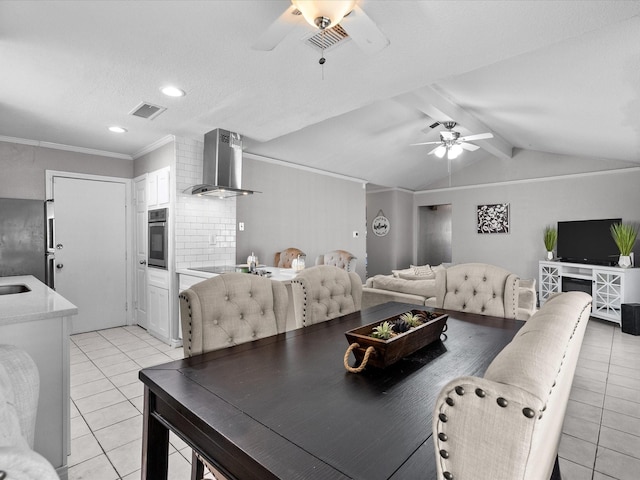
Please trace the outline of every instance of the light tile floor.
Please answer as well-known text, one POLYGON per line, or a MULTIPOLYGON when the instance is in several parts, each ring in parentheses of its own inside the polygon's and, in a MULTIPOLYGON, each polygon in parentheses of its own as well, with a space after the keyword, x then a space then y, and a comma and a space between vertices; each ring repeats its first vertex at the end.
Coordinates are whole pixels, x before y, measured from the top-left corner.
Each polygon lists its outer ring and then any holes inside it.
MULTIPOLYGON (((140 478, 142 437, 143 384, 138 380, 138 371, 142 368, 183 358, 183 348, 172 348, 156 339, 139 326, 129 326, 73 335, 71 339, 71 454, 68 459, 69 471, 69 480, 127 480, 140 478)), ((191 449, 175 435, 170 434, 169 479, 190 479, 191 449)))
MULTIPOLYGON (((143 396, 143 387, 137 376, 139 369, 184 357, 182 349, 168 347, 135 325, 75 335, 71 337, 71 454, 69 458, 69 480, 128 480, 140 478, 143 396)), ((625 334, 611 323, 591 319, 587 328, 567 410, 559 454, 563 480, 637 480, 640 476, 640 337, 625 334)), ((191 449, 175 435, 170 434, 169 480, 190 479, 191 449)))

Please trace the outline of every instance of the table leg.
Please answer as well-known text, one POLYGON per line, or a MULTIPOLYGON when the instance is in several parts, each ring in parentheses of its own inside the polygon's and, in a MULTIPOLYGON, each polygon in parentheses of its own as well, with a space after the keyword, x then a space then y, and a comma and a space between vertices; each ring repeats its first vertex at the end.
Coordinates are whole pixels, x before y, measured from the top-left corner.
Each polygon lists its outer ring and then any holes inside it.
POLYGON ((194 450, 192 452, 192 461, 191 480, 202 480, 204 476, 204 464, 194 450))
POLYGON ((155 411, 155 406, 156 398, 146 385, 144 391, 143 435, 142 450, 142 480, 166 480, 168 469, 169 430, 151 414, 155 411))

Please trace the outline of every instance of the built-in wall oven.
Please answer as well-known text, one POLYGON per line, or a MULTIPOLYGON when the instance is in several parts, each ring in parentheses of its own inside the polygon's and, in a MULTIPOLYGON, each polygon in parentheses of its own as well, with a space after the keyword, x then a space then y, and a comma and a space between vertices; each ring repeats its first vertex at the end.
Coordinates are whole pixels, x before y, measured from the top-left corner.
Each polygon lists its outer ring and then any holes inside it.
POLYGON ((168 259, 168 209, 164 208, 163 209, 151 210, 148 213, 148 266, 159 268, 167 269, 168 259))

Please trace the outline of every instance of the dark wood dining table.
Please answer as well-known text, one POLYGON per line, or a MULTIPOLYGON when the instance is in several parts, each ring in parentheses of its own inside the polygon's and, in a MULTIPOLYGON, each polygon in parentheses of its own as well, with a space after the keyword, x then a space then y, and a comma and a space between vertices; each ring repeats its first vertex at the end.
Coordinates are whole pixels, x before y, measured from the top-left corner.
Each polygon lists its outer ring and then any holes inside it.
POLYGON ((511 339, 524 323, 516 320, 449 311, 448 329, 441 339, 384 369, 368 368, 357 374, 346 372, 342 360, 348 345, 344 333, 358 326, 382 320, 416 308, 412 305, 392 302, 317 324, 248 343, 140 370, 139 377, 145 386, 142 479, 163 480, 167 478, 169 435, 170 429, 228 478, 241 480, 294 479, 406 479, 436 479, 435 453, 432 438, 432 418, 436 397, 443 386, 452 379, 464 375, 483 375, 490 362, 511 339))

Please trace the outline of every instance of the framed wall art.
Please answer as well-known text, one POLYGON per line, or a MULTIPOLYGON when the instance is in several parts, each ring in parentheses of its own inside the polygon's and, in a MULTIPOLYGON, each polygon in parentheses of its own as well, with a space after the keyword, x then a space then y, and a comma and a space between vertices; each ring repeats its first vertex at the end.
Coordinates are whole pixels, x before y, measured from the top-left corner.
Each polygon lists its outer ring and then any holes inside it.
POLYGON ((509 219, 509 203, 504 203, 498 204, 477 205, 477 233, 480 234, 503 233, 509 233, 510 226, 509 219))

